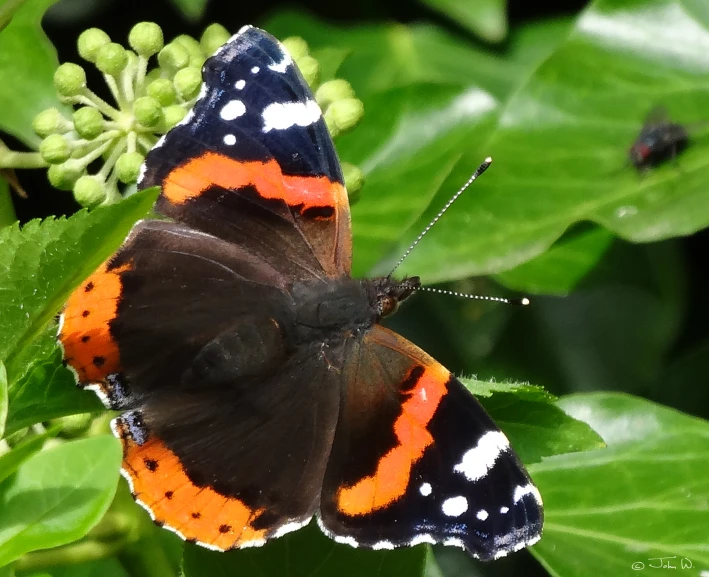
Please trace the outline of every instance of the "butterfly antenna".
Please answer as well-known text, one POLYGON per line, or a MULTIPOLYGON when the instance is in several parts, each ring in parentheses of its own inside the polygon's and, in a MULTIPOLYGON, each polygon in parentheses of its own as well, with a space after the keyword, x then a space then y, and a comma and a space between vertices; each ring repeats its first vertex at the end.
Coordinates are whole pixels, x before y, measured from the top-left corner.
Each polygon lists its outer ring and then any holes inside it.
POLYGON ((445 205, 419 235, 403 254, 391 271, 388 276, 389 279, 416 246, 442 216, 472 183, 489 167, 492 162, 492 158, 488 156, 485 160, 477 169, 463 186, 453 195, 445 205))
POLYGON ((416 289, 418 291, 426 291, 441 294, 465 298, 473 300, 478 300, 503 303, 520 306, 525 306, 530 304, 530 300, 528 298, 524 297, 517 299, 510 299, 502 297, 497 297, 481 295, 470 294, 430 287, 423 286, 416 289))

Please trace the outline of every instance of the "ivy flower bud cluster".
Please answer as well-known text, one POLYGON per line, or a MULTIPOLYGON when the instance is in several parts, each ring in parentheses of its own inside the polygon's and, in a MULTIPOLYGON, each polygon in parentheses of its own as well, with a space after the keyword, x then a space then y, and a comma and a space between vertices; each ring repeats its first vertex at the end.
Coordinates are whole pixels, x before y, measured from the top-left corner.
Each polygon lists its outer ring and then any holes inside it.
MULTIPOLYGON (((86 30, 79 36, 77 45, 79 56, 98 70, 106 83, 112 102, 103 99, 89 88, 84 67, 74 63, 64 63, 57 68, 54 77, 55 89, 65 109, 49 108, 39 113, 33 120, 33 129, 42 139, 38 150, 42 158, 49 166, 48 177, 51 184, 60 190, 70 190, 81 205, 91 207, 115 202, 137 182, 145 156, 161 136, 183 119, 194 104, 201 87, 201 68, 205 60, 230 38, 229 32, 219 24, 208 25, 199 40, 182 34, 166 44, 160 26, 151 22, 140 22, 132 28, 128 37, 128 48, 112 41, 106 32, 96 28, 86 30)), ((354 127, 363 117, 363 105, 347 82, 340 79, 319 83, 320 67, 303 39, 294 37, 283 41, 315 94, 333 138, 354 127)), ((348 188, 353 193, 362 186, 362 172, 354 165, 342 165, 348 188)))

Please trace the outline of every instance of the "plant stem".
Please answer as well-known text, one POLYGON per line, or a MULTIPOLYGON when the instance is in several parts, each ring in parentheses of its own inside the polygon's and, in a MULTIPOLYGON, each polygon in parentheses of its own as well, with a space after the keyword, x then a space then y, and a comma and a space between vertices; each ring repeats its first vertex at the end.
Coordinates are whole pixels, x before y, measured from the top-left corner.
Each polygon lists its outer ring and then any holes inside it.
POLYGON ((87 540, 65 546, 52 549, 31 552, 19 558, 15 563, 15 570, 23 572, 39 572, 51 567, 70 565, 103 559, 115 555, 125 547, 125 541, 121 540, 110 542, 102 542, 87 540))
POLYGON ((47 168, 48 164, 38 152, 15 152, 0 145, 0 169, 5 168, 30 169, 41 168, 47 168))

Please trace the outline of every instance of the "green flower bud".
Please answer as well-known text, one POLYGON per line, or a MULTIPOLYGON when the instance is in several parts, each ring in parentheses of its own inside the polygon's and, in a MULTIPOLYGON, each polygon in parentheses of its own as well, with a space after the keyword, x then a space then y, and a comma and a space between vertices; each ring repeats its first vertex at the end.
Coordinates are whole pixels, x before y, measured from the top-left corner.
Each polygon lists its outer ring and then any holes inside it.
POLYGON ((291 56, 293 60, 299 60, 304 57, 309 55, 309 49, 308 45, 303 38, 295 36, 287 38, 281 42, 291 56))
POLYGON ((99 49, 110 42, 110 37, 103 30, 96 28, 91 28, 81 33, 77 41, 79 55, 85 60, 94 63, 99 49))
POLYGON ((71 147, 65 136, 58 134, 51 134, 44 139, 40 144, 39 151, 43 159, 50 164, 59 164, 64 162, 70 158, 71 152, 71 147))
POLYGON ((200 68, 204 62, 205 58, 198 41, 189 35, 184 34, 176 37, 172 42, 181 46, 186 49, 189 54, 189 66, 200 68))
POLYGON ((174 84, 169 80, 165 78, 157 78, 148 84, 147 89, 147 94, 157 100, 161 106, 167 106, 176 103, 176 93, 174 84))
POLYGON ((54 85, 59 95, 67 97, 75 96, 81 93, 84 89, 86 85, 86 75, 84 69, 79 65, 71 63, 64 63, 57 68, 54 75, 54 85))
POLYGON ((92 140, 98 136, 103 132, 105 125, 105 120, 102 114, 95 108, 87 106, 78 109, 74 112, 73 117, 74 126, 77 133, 83 138, 88 140, 92 140))
POLYGON ((70 160, 64 163, 51 165, 47 171, 48 179, 52 186, 60 190, 71 191, 74 185, 83 173, 83 167, 73 160, 70 160))
POLYGON ((332 103, 326 110, 324 114, 324 119, 333 138, 342 133, 354 127, 360 121, 364 114, 363 102, 355 98, 346 98, 332 103))
POLYGON ((160 123, 163 117, 163 113, 162 108, 158 100, 149 96, 145 96, 136 99, 134 103, 133 112, 134 116, 139 123, 146 127, 153 127, 160 123))
POLYGON ((96 176, 90 175, 84 175, 77 180, 73 188, 74 197, 81 206, 88 207, 95 207, 104 201, 106 197, 105 188, 105 182, 96 176))
POLYGON ((176 72, 174 79, 174 85, 176 92, 180 98, 186 101, 195 97, 199 92, 202 82, 201 69, 190 66, 176 72))
POLYGON ((158 54, 158 62, 161 67, 169 71, 176 71, 189 65, 190 57, 188 50, 179 44, 172 42, 164 47, 158 54))
POLYGON ((205 28, 205 29, 200 40, 201 49, 204 55, 208 57, 213 55, 216 51, 219 48, 229 40, 230 36, 228 30, 221 25, 214 23, 205 28))
POLYGON ((312 88, 319 82, 320 66, 317 60, 311 56, 305 56, 299 59, 298 59, 296 63, 308 85, 312 88))
POLYGON ((161 125, 161 131, 166 132, 172 128, 185 118, 187 111, 184 106, 176 104, 163 108, 163 121, 161 125))
POLYGON ((147 84, 155 80, 159 79, 163 77, 163 70, 158 67, 150 69, 145 76, 145 83, 147 84))
POLYGON ((159 52, 164 47, 164 41, 162 29, 158 24, 151 22, 140 22, 133 27, 129 33, 128 42, 135 52, 140 55, 147 58, 159 52))
POLYGON ((144 156, 137 152, 127 152, 119 156, 115 166, 115 170, 119 180, 126 184, 133 183, 137 181, 140 172, 140 168, 145 159, 144 156))
POLYGON ((45 110, 44 110, 35 116, 32 122, 32 127, 36 134, 42 137, 45 137, 51 134, 62 131, 68 121, 61 114, 57 108, 50 108, 45 110))
POLYGON ((89 413, 83 413, 81 414, 71 415, 53 420, 52 423, 61 427, 63 433, 70 436, 76 436, 88 429, 92 421, 92 415, 89 413))
POLYGON ((118 76, 124 70, 128 63, 128 56, 124 47, 116 43, 108 43, 101 47, 98 51, 96 55, 95 65, 101 72, 110 76, 118 76))
POLYGON ((343 79, 335 79, 323 83, 316 91, 315 96, 317 103, 324 109, 334 102, 340 100, 348 98, 353 98, 355 95, 354 91, 349 83, 343 79))
POLYGON ((350 203, 351 205, 358 200, 360 190, 364 183, 364 174, 359 167, 346 162, 342 162, 342 169, 345 183, 350 203))

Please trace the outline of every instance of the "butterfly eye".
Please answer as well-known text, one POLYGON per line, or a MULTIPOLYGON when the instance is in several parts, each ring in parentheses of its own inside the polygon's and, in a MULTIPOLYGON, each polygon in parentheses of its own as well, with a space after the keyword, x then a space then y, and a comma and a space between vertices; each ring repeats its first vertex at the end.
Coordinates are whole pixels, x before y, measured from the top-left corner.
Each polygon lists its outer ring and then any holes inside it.
POLYGON ((380 313, 383 318, 394 313, 398 310, 399 302, 395 297, 387 295, 381 298, 380 303, 380 313))

